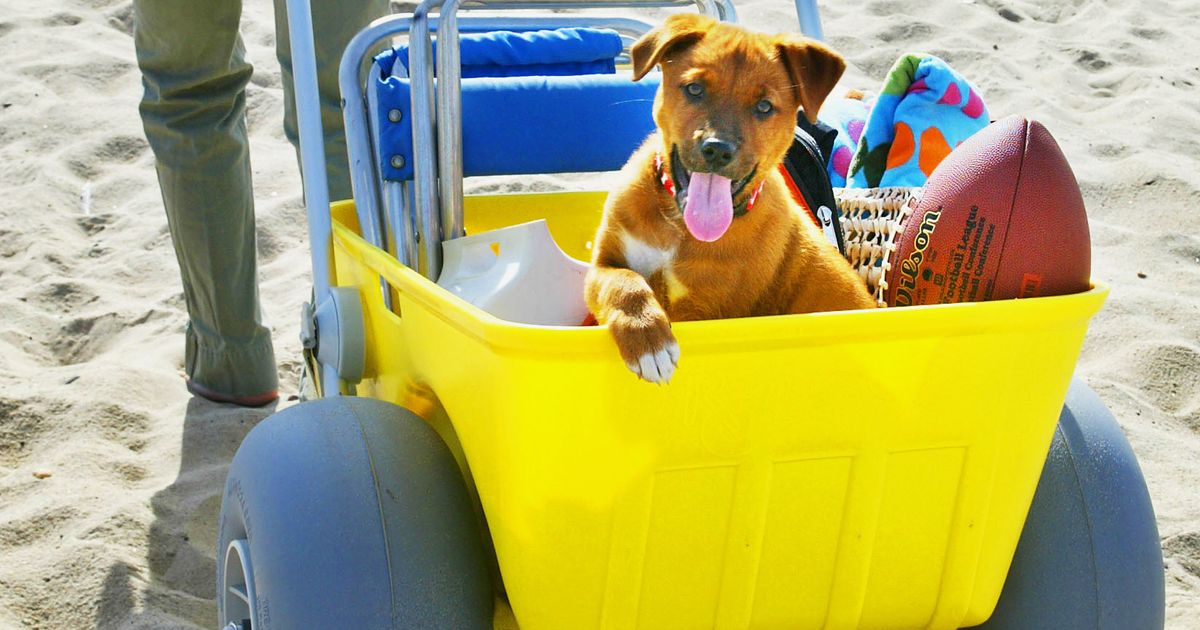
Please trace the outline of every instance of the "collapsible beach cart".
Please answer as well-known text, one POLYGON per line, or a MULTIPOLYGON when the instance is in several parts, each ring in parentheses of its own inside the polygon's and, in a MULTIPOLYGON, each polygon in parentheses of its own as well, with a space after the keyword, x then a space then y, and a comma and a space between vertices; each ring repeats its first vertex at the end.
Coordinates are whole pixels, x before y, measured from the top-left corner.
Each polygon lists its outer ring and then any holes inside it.
MULTIPOLYGON (((217 570, 219 621, 222 628, 517 628, 527 629, 824 628, 1150 628, 1163 626, 1163 570, 1154 516, 1137 462, 1109 411, 1072 373, 1090 316, 1100 308, 1108 289, 1033 299, 682 323, 673 326, 684 357, 671 385, 657 388, 630 375, 605 328, 572 325, 583 308, 581 276, 604 201, 604 191, 463 195, 463 176, 615 171, 652 128, 650 106, 657 78, 634 83, 623 68, 629 43, 652 26, 639 19, 566 13, 559 9, 675 7, 736 21, 733 5, 713 0, 474 1, 426 0, 412 12, 371 23, 350 43, 342 65, 342 89, 355 199, 330 203, 326 186, 308 0, 289 4, 315 292, 304 316, 304 340, 318 397, 272 415, 247 435, 230 469, 221 511, 217 570), (497 278, 495 289, 519 276, 531 287, 503 309, 483 309, 466 288, 472 278, 497 278), (524 254, 548 234, 562 251, 553 273, 535 274, 524 254), (482 7, 498 13, 458 16, 459 9, 482 7), (408 43, 373 56, 400 34, 408 43), (445 282, 448 268, 463 282, 445 282)), ((805 33, 821 37, 814 2, 796 2, 805 33)))

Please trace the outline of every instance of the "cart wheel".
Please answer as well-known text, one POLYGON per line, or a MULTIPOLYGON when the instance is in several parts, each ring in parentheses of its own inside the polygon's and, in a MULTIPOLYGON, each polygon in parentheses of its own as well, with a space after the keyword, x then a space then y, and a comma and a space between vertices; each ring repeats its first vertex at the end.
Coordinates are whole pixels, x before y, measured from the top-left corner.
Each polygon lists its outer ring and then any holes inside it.
POLYGON ((302 403, 271 416, 251 431, 235 455, 227 478, 220 519, 217 571, 219 628, 491 628, 493 596, 478 526, 458 466, 443 442, 423 421, 400 407, 371 399, 340 397, 302 403))
POLYGON ((1076 629, 1160 629, 1164 626, 1165 603, 1164 576, 1160 543, 1153 508, 1136 458, 1111 413, 1088 387, 1076 379, 1072 384, 1002 593, 992 618, 978 628, 997 629, 1037 628, 1076 629))

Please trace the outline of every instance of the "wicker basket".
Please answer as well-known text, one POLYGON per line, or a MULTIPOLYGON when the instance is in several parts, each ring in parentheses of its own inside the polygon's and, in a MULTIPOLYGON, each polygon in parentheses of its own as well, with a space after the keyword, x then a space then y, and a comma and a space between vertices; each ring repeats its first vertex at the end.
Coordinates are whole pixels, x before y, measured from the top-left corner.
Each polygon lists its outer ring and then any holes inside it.
POLYGON ((845 246, 845 255, 866 283, 869 290, 875 297, 879 306, 887 306, 884 297, 890 276, 892 254, 906 221, 921 199, 922 188, 891 187, 864 189, 833 189, 838 204, 845 246))

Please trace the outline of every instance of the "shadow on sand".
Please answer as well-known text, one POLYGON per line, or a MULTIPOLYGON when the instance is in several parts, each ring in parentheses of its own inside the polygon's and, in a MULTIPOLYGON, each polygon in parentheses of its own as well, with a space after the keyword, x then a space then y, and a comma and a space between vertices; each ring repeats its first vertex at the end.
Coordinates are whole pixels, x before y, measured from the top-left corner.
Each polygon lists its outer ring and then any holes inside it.
POLYGON ((184 417, 179 471, 175 480, 152 497, 153 520, 149 528, 147 547, 148 576, 142 568, 120 561, 109 569, 95 623, 97 628, 211 628, 216 626, 215 583, 216 530, 225 478, 231 460, 246 434, 260 421, 275 411, 275 403, 257 410, 215 403, 195 397, 188 403, 184 417))

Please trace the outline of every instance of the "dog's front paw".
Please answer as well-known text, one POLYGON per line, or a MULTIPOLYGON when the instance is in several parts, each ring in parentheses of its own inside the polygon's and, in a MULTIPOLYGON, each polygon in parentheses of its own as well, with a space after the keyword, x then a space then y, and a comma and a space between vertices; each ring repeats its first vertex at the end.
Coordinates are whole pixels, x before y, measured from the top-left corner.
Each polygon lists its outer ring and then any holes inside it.
POLYGON ((680 356, 679 346, 672 333, 669 320, 664 313, 659 312, 649 315, 637 316, 621 315, 608 322, 609 329, 615 339, 621 355, 630 370, 646 381, 662 384, 668 383, 673 375, 680 356))

